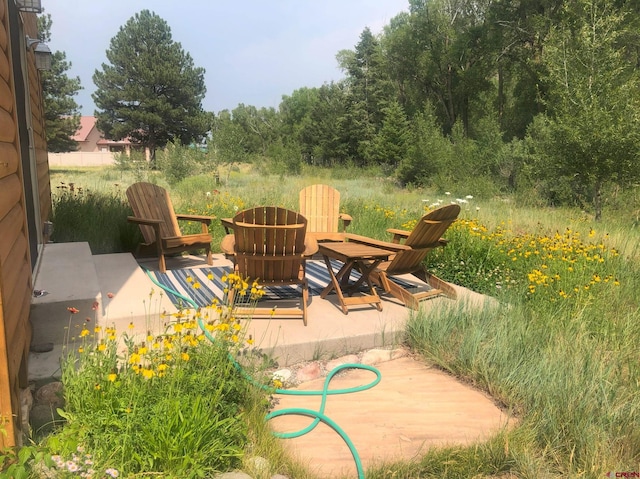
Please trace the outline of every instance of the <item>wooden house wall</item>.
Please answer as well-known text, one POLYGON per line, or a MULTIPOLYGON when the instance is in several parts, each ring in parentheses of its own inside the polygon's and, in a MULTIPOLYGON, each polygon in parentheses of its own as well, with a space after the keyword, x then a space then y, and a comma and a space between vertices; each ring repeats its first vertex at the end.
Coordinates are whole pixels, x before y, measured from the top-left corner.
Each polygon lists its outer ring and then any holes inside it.
MULTIPOLYGON (((52 203, 51 199, 50 178, 46 138, 44 104, 40 78, 39 74, 35 66, 35 60, 33 52, 30 52, 28 64, 29 92, 33 131, 33 137, 35 154, 37 178, 37 183, 40 211, 40 219, 41 224, 49 220, 51 212, 52 203)), ((33 38, 38 36, 37 16, 34 14, 25 15, 25 30, 26 34, 33 38)), ((39 244, 43 243, 43 238, 38 239, 39 244)))
MULTIPOLYGON (((20 389, 28 387, 28 356, 31 334, 29 314, 32 291, 32 272, 24 182, 29 182, 38 193, 41 212, 37 213, 39 223, 48 218, 51 208, 48 166, 44 131, 42 94, 33 52, 27 52, 27 86, 31 111, 27 111, 33 133, 32 146, 35 152, 37 181, 24 177, 19 134, 14 69, 23 69, 23 65, 14 65, 12 59, 9 3, 15 0, 0 0, 0 421, 0 427, 6 431, 6 435, 0 434, 0 447, 18 445, 21 439, 20 389)), ((37 36, 37 18, 35 14, 20 13, 21 35, 37 36)))

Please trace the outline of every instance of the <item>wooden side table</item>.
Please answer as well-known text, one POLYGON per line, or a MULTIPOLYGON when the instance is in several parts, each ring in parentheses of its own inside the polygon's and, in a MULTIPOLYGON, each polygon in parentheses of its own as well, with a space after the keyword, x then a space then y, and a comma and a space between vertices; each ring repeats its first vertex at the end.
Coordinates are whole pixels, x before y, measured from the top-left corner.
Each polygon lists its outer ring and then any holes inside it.
POLYGON ((393 252, 375 247, 356 243, 344 242, 331 242, 327 243, 319 243, 319 252, 323 257, 332 281, 323 289, 320 296, 324 299, 331 291, 335 290, 344 314, 348 314, 348 306, 353 305, 373 304, 378 310, 382 311, 381 301, 370 279, 370 275, 380 262, 387 260, 393 252), (349 275, 354 268, 362 275, 355 283, 349 283, 349 275), (335 274, 330 259, 336 259, 343 263, 342 267, 335 274), (359 287, 365 283, 368 287, 369 293, 359 292, 359 287), (350 296, 358 291, 358 296, 350 296), (350 297, 344 297, 346 292, 350 297))

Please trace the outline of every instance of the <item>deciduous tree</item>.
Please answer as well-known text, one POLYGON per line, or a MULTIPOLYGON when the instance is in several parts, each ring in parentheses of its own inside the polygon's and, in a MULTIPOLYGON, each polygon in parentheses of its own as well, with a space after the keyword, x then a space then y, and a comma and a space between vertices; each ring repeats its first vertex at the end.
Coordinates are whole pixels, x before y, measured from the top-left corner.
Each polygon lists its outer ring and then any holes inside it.
POLYGON ((574 187, 574 192, 588 195, 593 207, 596 220, 601 220, 604 188, 609 183, 621 185, 632 183, 640 179, 640 133, 637 128, 640 121, 640 103, 637 94, 640 82, 636 65, 629 62, 626 45, 619 40, 624 33, 626 24, 624 10, 616 8, 612 0, 576 0, 565 4, 565 21, 553 29, 544 49, 544 59, 549 72, 548 77, 550 92, 549 113, 534 131, 538 153, 541 160, 540 169, 557 178, 566 180, 574 187))

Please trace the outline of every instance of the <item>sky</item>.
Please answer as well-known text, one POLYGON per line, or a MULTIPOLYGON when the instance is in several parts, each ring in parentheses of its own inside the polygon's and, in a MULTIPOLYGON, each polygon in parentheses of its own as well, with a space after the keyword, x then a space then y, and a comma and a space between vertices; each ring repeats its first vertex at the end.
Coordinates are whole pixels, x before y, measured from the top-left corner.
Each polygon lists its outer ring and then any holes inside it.
POLYGON ((44 11, 52 16, 51 40, 47 45, 54 51, 63 51, 72 65, 67 74, 71 77, 79 77, 83 88, 75 97, 83 115, 94 115, 95 106, 90 96, 95 90, 91 75, 105 63, 110 41, 133 15, 147 8, 168 22, 173 38, 192 56, 195 66, 204 68, 207 91, 203 104, 205 110, 217 113, 224 109, 232 110, 239 104, 277 108, 283 96, 303 87, 318 87, 345 77, 337 65, 336 54, 343 49, 353 50, 366 26, 376 35, 399 13, 408 10, 408 0, 83 0, 41 0, 44 11))

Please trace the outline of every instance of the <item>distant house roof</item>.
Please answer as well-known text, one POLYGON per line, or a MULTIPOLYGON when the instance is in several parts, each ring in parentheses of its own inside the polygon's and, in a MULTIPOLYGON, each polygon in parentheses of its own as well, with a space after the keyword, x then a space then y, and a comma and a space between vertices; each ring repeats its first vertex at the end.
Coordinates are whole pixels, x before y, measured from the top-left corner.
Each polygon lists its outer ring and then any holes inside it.
MULTIPOLYGON (((80 116, 80 125, 72 139, 78 142, 83 142, 88 141, 89 134, 95 129, 97 129, 96 122, 97 124, 97 118, 93 116, 80 116)), ((99 132, 101 139, 96 142, 97 145, 123 145, 132 143, 128 138, 118 141, 105 139, 103 133, 99 132)))
POLYGON ((81 116, 80 121, 80 125, 72 139, 79 142, 86 141, 88 137, 91 132, 96 126, 97 119, 93 116, 81 116))

